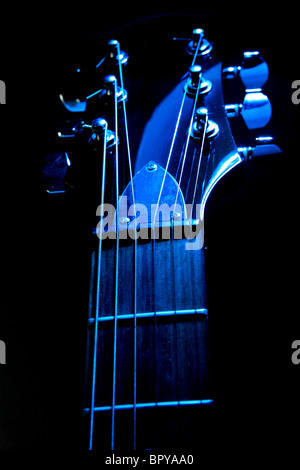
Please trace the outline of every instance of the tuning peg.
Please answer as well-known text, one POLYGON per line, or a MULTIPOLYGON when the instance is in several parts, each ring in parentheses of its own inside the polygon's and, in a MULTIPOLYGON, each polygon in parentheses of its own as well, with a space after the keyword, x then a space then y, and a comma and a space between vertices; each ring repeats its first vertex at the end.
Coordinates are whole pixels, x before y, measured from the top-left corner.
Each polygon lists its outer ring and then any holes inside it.
POLYGON ((278 145, 274 141, 273 137, 269 136, 264 136, 262 137, 257 137, 255 140, 254 146, 244 147, 238 147, 238 151, 240 155, 243 160, 247 161, 263 157, 271 156, 273 155, 282 153, 282 151, 278 145))
POLYGON ((265 60, 263 59, 258 51, 248 51, 243 53, 243 60, 241 65, 228 67, 223 69, 223 78, 227 79, 231 79, 236 77, 240 77, 246 89, 261 88, 265 84, 267 80, 269 75, 269 71, 268 66, 265 60))
POLYGON ((194 97, 198 89, 199 96, 208 93, 212 88, 212 83, 208 80, 203 77, 202 72, 202 67, 199 65, 192 65, 189 69, 189 75, 187 81, 184 86, 184 89, 189 97, 194 97))
POLYGON ((195 115, 195 121, 191 133, 191 137, 195 140, 199 140, 203 138, 203 133, 205 128, 206 138, 210 139, 216 136, 219 132, 219 128, 218 124, 208 118, 208 111, 206 107, 201 107, 196 110, 195 115))
POLYGON ((272 113, 272 109, 270 101, 268 97, 263 93, 261 89, 253 89, 251 90, 246 90, 246 94, 244 100, 242 104, 235 104, 225 105, 225 107, 228 117, 238 117, 241 115, 245 123, 249 129, 256 129, 264 127, 269 121, 271 117, 272 113))
POLYGON ((99 68, 106 59, 107 59, 114 65, 126 65, 128 61, 129 57, 127 53, 121 50, 120 49, 120 45, 118 41, 116 40, 109 40, 107 44, 107 54, 97 63, 96 68, 99 68))
POLYGON ((107 46, 108 54, 108 58, 114 62, 117 66, 120 62, 122 66, 123 65, 126 65, 129 57, 127 53, 121 50, 120 49, 120 45, 118 41, 116 40, 109 40, 107 46))
POLYGON ((203 56, 207 56, 211 51, 212 49, 212 45, 209 41, 204 38, 204 30, 200 28, 195 28, 193 32, 191 40, 186 47, 187 54, 194 55, 195 53, 200 39, 201 37, 201 41, 197 55, 203 56))

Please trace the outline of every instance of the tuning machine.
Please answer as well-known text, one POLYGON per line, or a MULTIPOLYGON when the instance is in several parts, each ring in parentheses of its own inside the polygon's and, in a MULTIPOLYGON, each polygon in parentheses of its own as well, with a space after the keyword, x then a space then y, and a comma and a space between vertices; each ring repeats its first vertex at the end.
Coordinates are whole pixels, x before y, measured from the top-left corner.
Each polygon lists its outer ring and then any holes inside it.
POLYGON ((62 129, 57 132, 57 136, 61 139, 75 139, 77 142, 82 140, 91 144, 97 144, 97 142, 103 142, 104 135, 106 134, 106 144, 107 148, 112 147, 116 142, 116 137, 115 133, 107 128, 107 124, 106 120, 101 117, 93 120, 91 124, 86 124, 81 120, 75 122, 71 127, 62 129))
POLYGON ((195 55, 196 50, 200 41, 201 41, 197 55, 200 56, 204 57, 209 55, 212 49, 212 45, 209 41, 204 38, 204 30, 200 28, 197 28, 193 30, 192 37, 190 41, 186 47, 186 52, 191 55, 195 55))
POLYGON ((243 119, 248 129, 256 129, 261 128, 268 124, 271 118, 272 114, 272 109, 270 101, 268 97, 264 94, 260 88, 256 89, 247 90, 242 104, 231 104, 225 105, 226 111, 229 118, 242 116, 243 119))
MULTIPOLYGON (((96 70, 105 63, 107 76, 106 74, 103 80, 103 88, 91 93, 87 96, 83 95, 81 98, 77 98, 70 100, 65 98, 63 94, 59 94, 59 98, 65 109, 66 109, 70 112, 77 113, 84 113, 87 109, 87 105, 91 103, 97 95, 100 97, 108 97, 113 95, 117 78, 115 77, 114 73, 118 74, 120 71, 120 67, 126 65, 129 57, 127 53, 120 49, 120 43, 116 40, 113 39, 108 41, 106 48, 106 54, 97 64, 95 68, 96 70)), ((119 102, 127 98, 127 94, 126 90, 122 89, 118 86, 117 88, 117 98, 119 102)), ((75 73, 70 80, 74 81, 74 77, 82 74, 81 68, 77 67, 75 73)), ((94 82, 99 80, 95 72, 94 82)))
POLYGON ((219 132, 219 127, 217 123, 209 119, 208 118, 208 111, 206 107, 201 107, 196 110, 195 115, 195 121, 192 128, 191 133, 191 137, 195 140, 203 140, 203 133, 205 129, 205 136, 207 139, 211 139, 216 136, 219 132))
POLYGON ((121 50, 120 49, 120 45, 118 41, 114 39, 108 41, 107 46, 107 54, 96 66, 96 68, 100 68, 99 67, 106 58, 109 61, 114 65, 118 66, 119 64, 122 65, 126 65, 128 61, 129 57, 129 56, 125 51, 121 50))
POLYGON ((282 153, 282 151, 278 145, 274 142, 274 138, 270 136, 262 136, 256 138, 254 143, 252 146, 244 147, 238 147, 238 151, 241 157, 245 161, 254 160, 263 157, 274 156, 274 155, 282 153))
POLYGON ((243 59, 241 65, 227 67, 223 69, 223 78, 228 79, 239 77, 244 85, 246 89, 261 88, 266 82, 268 80, 269 72, 268 66, 265 60, 260 55, 259 51, 247 51, 243 53, 243 59))
POLYGON ((187 81, 184 86, 184 90, 186 91, 187 96, 191 97, 195 97, 197 90, 199 95, 203 95, 209 92, 212 88, 212 83, 208 80, 203 77, 202 72, 202 67, 199 65, 192 65, 189 69, 189 75, 187 81))
POLYGON ((123 88, 117 85, 117 80, 116 76, 111 74, 112 75, 106 75, 103 79, 102 88, 91 94, 87 96, 85 100, 81 100, 77 99, 72 101, 68 101, 66 102, 60 93, 59 97, 62 103, 67 110, 71 112, 86 112, 87 107, 91 108, 95 102, 98 110, 98 103, 97 98, 100 98, 105 106, 112 102, 116 92, 116 94, 118 103, 122 102, 127 100, 127 91, 123 88))

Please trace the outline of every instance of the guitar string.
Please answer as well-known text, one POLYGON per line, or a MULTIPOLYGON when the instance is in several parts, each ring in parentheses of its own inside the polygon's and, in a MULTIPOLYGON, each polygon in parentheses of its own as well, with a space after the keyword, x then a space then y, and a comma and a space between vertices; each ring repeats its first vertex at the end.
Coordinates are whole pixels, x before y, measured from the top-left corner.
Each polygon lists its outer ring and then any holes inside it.
POLYGON ((199 157, 197 171, 194 189, 191 207, 190 214, 190 218, 192 217, 193 209, 196 196, 196 193, 198 184, 198 180, 200 172, 200 169, 203 152, 205 139, 206 135, 206 131, 208 122, 208 114, 206 113, 204 126, 203 130, 203 134, 201 144, 200 154, 199 157))
POLYGON ((119 273, 119 166, 118 143, 118 111, 117 88, 117 80, 115 80, 114 87, 115 85, 114 94, 114 103, 115 125, 115 137, 116 141, 115 160, 116 189, 116 242, 115 265, 115 279, 114 302, 114 330, 113 353, 113 373, 112 396, 112 410, 111 433, 111 450, 114 450, 115 440, 115 411, 116 389, 116 367, 117 345, 117 326, 118 304, 118 295, 119 273))
MULTIPOLYGON (((157 341, 157 326, 156 303, 156 264, 155 247, 156 243, 155 234, 155 224, 157 212, 159 206, 164 184, 171 158, 175 141, 177 134, 180 121, 187 93, 187 87, 185 87, 175 127, 169 152, 162 182, 158 198, 157 204, 152 222, 152 231, 153 235, 152 244, 152 255, 153 277, 153 295, 154 303, 153 307, 154 315, 154 346, 155 350, 154 359, 155 381, 155 385, 156 405, 158 402, 158 390, 157 367, 158 358, 157 341)), ((198 42, 192 62, 192 66, 194 65, 196 60, 203 36, 203 32, 199 38, 198 42)), ((159 430, 158 414, 156 412, 155 422, 156 420, 156 430, 159 430)), ((178 393, 178 370, 177 373, 177 377, 176 381, 177 385, 177 395, 178 393)), ((177 328, 175 333, 176 339, 177 344, 177 328)), ((178 358, 177 360, 177 368, 178 366, 178 358)), ((173 283, 175 288, 175 281, 174 283, 173 283)), ((159 434, 156 432, 156 436, 159 434)))
MULTIPOLYGON (((123 106, 124 124, 125 130, 127 150, 131 189, 132 195, 134 223, 134 230, 135 234, 134 241, 134 286, 133 311, 134 315, 133 338, 134 345, 133 374, 133 413, 133 449, 136 450, 136 407, 137 385, 137 267, 137 230, 136 213, 135 194, 134 189, 131 156, 129 137, 127 116, 125 99, 122 100, 123 106)), ((124 87, 122 65, 120 55, 120 45, 118 42, 118 59, 120 82, 121 90, 124 96, 124 87)))
MULTIPOLYGON (((184 167, 186 162, 187 152, 189 145, 194 118, 198 98, 200 90, 201 82, 200 76, 199 79, 194 100, 190 121, 188 129, 187 136, 184 146, 184 150, 183 157, 181 152, 181 159, 182 161, 180 174, 179 178, 174 206, 174 211, 176 211, 177 202, 183 174, 184 167)), ((183 398, 180 396, 179 377, 179 372, 180 362, 178 352, 178 329, 177 316, 175 312, 175 335, 176 373, 176 392, 177 398, 179 401, 183 398)), ((175 252, 174 248, 173 239, 171 241, 171 249, 172 269, 174 273, 173 289, 174 305, 176 313, 177 305, 176 306, 177 291, 176 285, 175 266, 176 261, 175 258, 175 252)), ((197 47, 196 52, 193 59, 193 66, 195 63, 196 59, 203 37, 203 32, 199 38, 197 47)), ((183 207, 183 212, 181 217, 185 220, 185 207, 183 207)), ((173 226, 175 222, 175 218, 173 216, 173 226)), ((185 205, 185 201, 182 203, 185 205)))
MULTIPOLYGON (((115 407, 116 385, 116 364, 117 342, 117 321, 118 299, 119 260, 119 171, 118 167, 119 163, 118 152, 118 146, 116 146, 116 192, 117 198, 116 219, 117 221, 116 226, 117 236, 116 251, 115 284, 115 297, 114 338, 114 347, 113 370, 113 383, 112 406, 112 419, 111 442, 111 449, 114 450, 115 428, 115 407)), ((134 266, 135 264, 134 275, 134 449, 136 446, 136 355, 137 353, 136 348, 137 344, 136 335, 136 284, 137 262, 137 240, 135 235, 134 266)), ((125 103, 124 98, 123 101, 124 118, 130 176, 133 200, 135 227, 135 234, 136 232, 136 214, 133 183, 131 161, 129 144, 127 118, 125 103)), ((186 89, 181 105, 169 154, 167 164, 159 197, 160 200, 162 190, 173 148, 184 103, 186 95, 186 89)), ((117 98, 117 83, 115 80, 115 128, 116 140, 118 139, 117 134, 118 121, 117 98)), ((192 64, 194 64, 201 43, 202 37, 200 36, 192 64)), ((119 64, 121 88, 124 91, 122 72, 119 58, 119 64)))
MULTIPOLYGON (((185 144, 184 155, 181 169, 180 176, 178 184, 177 191, 174 207, 176 211, 176 206, 180 187, 186 158, 187 150, 190 138, 194 117, 197 101, 199 94, 201 82, 201 80, 199 79, 194 102, 188 133, 187 140, 185 144)), ((192 66, 196 64, 195 63, 204 35, 204 34, 203 30, 199 36, 199 38, 198 43, 193 57, 192 66)))
MULTIPOLYGON (((187 87, 185 87, 177 119, 170 148, 169 152, 162 182, 159 194, 157 205, 155 210, 153 223, 155 224, 156 217, 164 185, 166 176, 170 162, 173 149, 178 130, 179 124, 181 117, 184 104, 187 94, 187 87)), ((203 37, 203 32, 199 35, 199 39, 196 47, 191 66, 194 66, 203 37)))
MULTIPOLYGON (((95 318, 94 340, 93 351, 92 374, 92 392, 91 397, 90 420, 90 428, 89 445, 89 449, 92 450, 93 444, 94 417, 94 413, 96 376, 97 354, 98 323, 99 314, 100 306, 100 293, 101 271, 102 249, 103 216, 100 221, 99 234, 98 250, 97 271, 97 276, 96 295, 95 318)), ((106 163, 107 123, 105 123, 103 142, 102 170, 101 197, 101 207, 103 207, 105 194, 106 163)))
POLYGON ((193 125, 195 112, 197 104, 197 100, 199 95, 201 81, 200 78, 198 83, 195 97, 191 116, 190 122, 188 130, 187 137, 184 148, 183 160, 182 163, 177 189, 174 207, 174 208, 176 212, 176 206, 178 198, 180 186, 181 186, 181 182, 183 174, 183 172, 186 160, 187 152, 190 140, 192 128, 193 125))

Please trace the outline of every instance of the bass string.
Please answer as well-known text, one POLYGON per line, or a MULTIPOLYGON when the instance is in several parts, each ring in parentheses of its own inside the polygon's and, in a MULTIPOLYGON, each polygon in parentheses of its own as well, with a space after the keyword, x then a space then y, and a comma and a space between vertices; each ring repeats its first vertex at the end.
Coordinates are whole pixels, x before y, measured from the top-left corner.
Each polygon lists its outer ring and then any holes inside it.
MULTIPOLYGON (((100 223, 99 234, 98 251, 96 285, 96 302, 95 311, 94 334, 93 354, 92 367, 92 391, 91 396, 90 419, 89 449, 92 450, 93 446, 94 417, 95 394, 97 357, 97 349, 98 327, 98 322, 100 307, 100 294, 101 272, 102 248, 103 217, 101 217, 100 223)), ((101 194, 101 207, 103 207, 105 194, 106 164, 106 154, 107 132, 107 123, 105 123, 103 141, 102 171, 101 194)))
MULTIPOLYGON (((134 350, 133 355, 134 355, 133 364, 133 439, 133 449, 136 450, 136 417, 137 383, 137 271, 138 267, 137 262, 138 259, 137 254, 137 232, 136 211, 135 194, 133 180, 133 176, 131 156, 129 137, 127 116, 125 99, 122 100, 123 108, 124 122, 129 169, 131 190, 132 194, 134 225, 135 236, 134 239, 134 285, 133 292, 134 290, 133 305, 134 322, 133 329, 133 346, 134 350)), ((120 81, 120 85, 123 96, 124 94, 124 87, 122 65, 120 57, 120 45, 118 42, 118 60, 120 81)))

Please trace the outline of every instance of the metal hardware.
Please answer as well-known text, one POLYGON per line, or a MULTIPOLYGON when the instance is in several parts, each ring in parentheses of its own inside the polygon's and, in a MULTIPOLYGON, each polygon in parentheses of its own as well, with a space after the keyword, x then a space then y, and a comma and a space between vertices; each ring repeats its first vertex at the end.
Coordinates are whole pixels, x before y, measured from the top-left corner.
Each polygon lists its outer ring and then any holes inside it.
POLYGON ((271 104, 269 99, 266 95, 261 92, 263 91, 259 88, 257 89, 246 90, 246 94, 244 100, 242 104, 235 104, 225 105, 226 112, 229 118, 242 116, 248 129, 256 129, 264 127, 270 120, 272 115, 272 109, 271 104))
POLYGON ((186 52, 191 55, 194 55, 199 41, 200 35, 202 35, 202 40, 199 49, 197 56, 206 56, 210 53, 212 49, 212 45, 209 41, 204 38, 204 30, 200 28, 197 28, 193 30, 192 40, 191 40, 188 44, 186 48, 186 52))
MULTIPOLYGON (((114 96, 116 90, 117 98, 117 102, 119 103, 127 100, 127 92, 123 87, 123 90, 120 86, 116 86, 117 78, 113 75, 108 75, 103 78, 103 83, 104 89, 100 90, 99 91, 99 99, 104 98, 109 99, 114 96)), ((95 95, 89 95, 91 96, 86 99, 88 99, 95 95)))
POLYGON ((173 212, 171 216, 173 218, 171 219, 178 220, 182 218, 182 214, 179 212, 173 212))
POLYGON ((199 65, 194 65, 189 68, 189 76, 186 83, 185 84, 184 89, 189 97, 193 97, 196 95, 198 87, 199 87, 199 94, 202 95, 208 93, 212 88, 212 83, 208 80, 205 79, 202 75, 202 67, 199 65), (199 80, 200 82, 200 87, 199 84, 199 80))
POLYGON ((118 41, 113 39, 108 41, 107 47, 108 53, 108 58, 112 61, 117 65, 121 62, 121 65, 126 65, 129 57, 127 53, 121 50, 120 49, 120 45, 118 41))
POLYGON ((238 152, 245 162, 246 161, 262 157, 266 157, 282 153, 282 151, 278 145, 274 143, 273 137, 267 136, 257 137, 255 140, 255 145, 246 147, 239 147, 238 152))
POLYGON ((105 119, 101 118, 97 118, 92 121, 92 123, 91 128, 94 133, 100 136, 101 135, 103 135, 105 131, 105 128, 107 128, 107 122, 105 119))
MULTIPOLYGON (((159 317, 171 317, 195 315, 199 317, 204 319, 208 317, 208 310, 205 308, 201 308, 197 309, 173 310, 167 311, 145 312, 140 312, 136 313, 136 318, 141 319, 159 317)), ((110 315, 108 316, 98 316, 98 323, 113 321, 115 316, 110 315)), ((117 320, 130 320, 134 318, 134 314, 130 313, 128 314, 120 314, 117 316, 117 320)), ((89 318, 88 325, 93 324, 96 320, 93 318, 89 318)))
POLYGON ((241 65, 235 66, 231 66, 223 69, 223 78, 228 79, 239 77, 243 83, 246 89, 261 88, 265 84, 267 80, 269 75, 269 71, 268 66, 266 62, 260 55, 259 51, 248 51, 243 53, 243 60, 241 65))
POLYGON ((128 224, 130 222, 130 218, 126 217, 123 217, 119 218, 119 223, 122 224, 128 224))
MULTIPOLYGON (((202 405, 200 406, 207 405, 214 405, 214 399, 200 399, 198 400, 186 400, 176 401, 154 402, 141 403, 131 404, 119 404, 115 405, 115 410, 124 410, 133 409, 134 407, 139 408, 147 408, 176 407, 202 405)), ((110 405, 103 406, 94 406, 94 412, 110 411, 113 407, 110 405)), ((85 414, 91 410, 88 408, 86 408, 83 410, 85 414)))
MULTIPOLYGON (((207 108, 201 107, 196 110, 195 117, 196 118, 192 128, 191 137, 196 140, 202 139, 203 133, 208 112, 207 108)), ((206 138, 210 139, 216 136, 219 132, 219 128, 218 124, 213 121, 208 119, 206 126, 206 138)))
POLYGON ((146 170, 149 172, 153 172, 157 170, 158 167, 156 166, 158 165, 153 162, 149 162, 146 166, 146 170))

